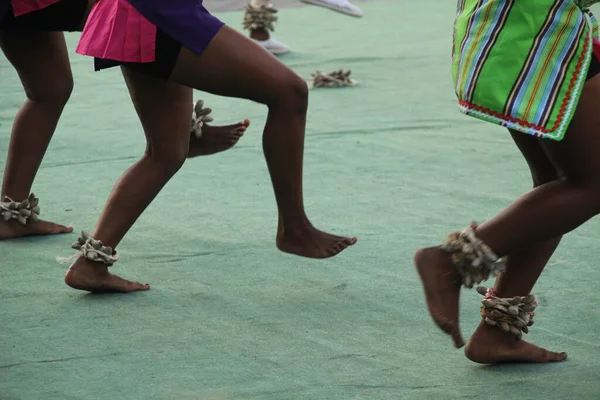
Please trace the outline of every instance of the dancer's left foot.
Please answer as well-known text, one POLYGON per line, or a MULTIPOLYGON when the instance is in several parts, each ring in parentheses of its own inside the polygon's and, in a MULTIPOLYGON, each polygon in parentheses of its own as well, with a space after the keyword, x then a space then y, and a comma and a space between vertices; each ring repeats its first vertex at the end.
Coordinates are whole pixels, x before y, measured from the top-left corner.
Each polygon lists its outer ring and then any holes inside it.
POLYGON ((465 354, 471 361, 483 364, 510 363, 543 363, 564 361, 567 357, 567 353, 563 352, 559 353, 550 351, 518 338, 514 334, 504 332, 497 328, 489 325, 482 321, 465 348, 465 354))
POLYGON ((245 120, 236 124, 224 126, 210 126, 205 124, 202 128, 202 136, 198 139, 192 133, 190 142, 188 158, 209 155, 225 151, 233 147, 243 135, 251 122, 247 118, 245 120))

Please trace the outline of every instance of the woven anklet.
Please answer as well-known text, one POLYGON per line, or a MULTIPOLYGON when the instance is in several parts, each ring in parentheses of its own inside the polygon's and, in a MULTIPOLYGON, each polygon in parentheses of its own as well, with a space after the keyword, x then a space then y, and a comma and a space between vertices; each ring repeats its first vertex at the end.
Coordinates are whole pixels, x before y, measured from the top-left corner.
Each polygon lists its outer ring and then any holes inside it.
POLYGON ((118 261, 119 257, 117 251, 110 247, 104 246, 102 242, 95 239, 85 232, 82 232, 76 242, 72 244, 72 248, 79 251, 78 253, 70 257, 66 258, 57 257, 57 261, 63 264, 70 262, 79 257, 82 257, 91 261, 104 264, 109 267, 118 261))
POLYGON ((317 71, 311 74, 311 87, 316 88, 337 88, 351 86, 356 86, 357 82, 350 78, 351 72, 350 70, 347 71, 341 70, 328 73, 330 74, 317 71))
POLYGON ((274 25, 278 19, 277 15, 278 10, 274 8, 272 4, 264 2, 267 4, 262 4, 258 7, 255 7, 250 4, 246 5, 243 23, 243 28, 250 31, 263 30, 274 32, 274 25))
POLYGON ((535 309, 538 305, 535 295, 520 296, 516 296, 512 298, 501 298, 497 297, 494 289, 488 289, 484 287, 478 287, 476 291, 486 297, 482 300, 482 306, 480 310, 481 316, 488 325, 499 327, 502 331, 513 333, 521 340, 523 333, 528 333, 528 328, 534 324, 535 309))
POLYGON ((441 248, 445 251, 451 254, 452 261, 462 278, 464 287, 470 288, 492 276, 494 277, 505 271, 506 267, 504 261, 496 256, 489 246, 475 236, 476 223, 463 230, 450 234, 446 242, 441 248))
POLYGON ((198 100, 193 108, 191 124, 191 132, 198 140, 202 135, 202 129, 205 124, 214 121, 213 117, 209 115, 212 113, 212 109, 208 108, 204 108, 204 100, 198 100))
POLYGON ((40 210, 39 205, 39 200, 32 192, 28 198, 21 202, 17 202, 6 196, 3 201, 0 202, 0 213, 3 219, 7 221, 14 219, 18 220, 21 224, 25 225, 29 222, 36 223, 39 219, 40 210))

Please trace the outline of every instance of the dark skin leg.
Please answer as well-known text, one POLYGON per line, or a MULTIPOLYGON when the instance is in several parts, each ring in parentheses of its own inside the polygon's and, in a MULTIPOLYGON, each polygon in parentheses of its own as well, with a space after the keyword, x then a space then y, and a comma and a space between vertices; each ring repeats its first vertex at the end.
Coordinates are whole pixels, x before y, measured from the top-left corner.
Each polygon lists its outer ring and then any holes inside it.
MULTIPOLYGON (((355 243, 357 239, 336 236, 319 231, 312 226, 304 211, 302 191, 302 162, 307 101, 307 85, 290 70, 253 42, 229 28, 223 27, 200 57, 183 48, 170 81, 158 80, 124 67, 123 71, 132 99, 146 135, 148 146, 145 156, 122 176, 111 194, 96 228, 92 235, 106 245, 115 248, 127 232, 163 187, 182 165, 189 153, 189 108, 193 88, 225 96, 246 98, 268 105, 269 113, 264 134, 264 149, 276 194, 280 218, 276 245, 283 251, 307 257, 324 258, 333 256, 355 243)), ((149 285, 129 281, 110 274, 107 268, 80 258, 71 267, 65 279, 66 283, 73 288, 96 292, 129 292, 149 289, 149 285)))
MULTIPOLYGON (((515 251, 509 254, 507 261, 507 271, 499 276, 496 280, 495 287, 497 293, 502 297, 508 297, 521 296, 529 294, 542 272, 545 266, 560 243, 562 236, 558 236, 532 245, 526 248, 515 251), (520 273, 527 270, 526 276, 520 273)), ((524 135, 518 132, 511 131, 511 135, 527 162, 532 176, 533 186, 535 188, 550 182, 563 180, 563 174, 551 159, 549 155, 544 149, 542 139, 524 135)))
MULTIPOLYGON (((73 88, 73 80, 68 53, 63 33, 27 30, 9 31, 0 31, 0 47, 19 75, 27 98, 14 120, 2 186, 2 197, 7 196, 16 201, 22 201, 28 197, 36 175, 65 106, 68 101, 73 88)), ((249 126, 249 119, 236 124, 224 126, 205 125, 201 138, 190 137, 190 148, 188 157, 206 156, 225 151, 234 146, 243 135, 249 126)), ((74 228, 44 221, 23 225, 14 220, 8 221, 0 220, 0 240, 25 236, 59 234, 72 232, 74 228)))
MULTIPOLYGON (((524 340, 519 340, 512 334, 504 332, 497 328, 489 326, 482 321, 477 329, 465 346, 465 354, 470 360, 481 363, 526 362, 542 362, 561 361, 566 359, 566 353, 556 353, 537 346, 524 340)), ((511 253, 507 259, 507 270, 496 279, 495 288, 498 296, 507 298, 526 295, 530 293, 546 265, 562 239, 558 236, 511 253)), ((544 149, 540 139, 524 135, 517 132, 511 132, 512 137, 526 159, 532 175, 534 187, 561 179, 562 174, 553 163, 544 149)))
MULTIPOLYGON (((73 86, 73 81, 66 44, 62 33, 56 32, 24 31, 0 31, 0 47, 17 72, 24 88, 27 98, 14 120, 2 185, 2 198, 7 196, 16 201, 22 201, 29 196, 35 177, 64 108, 70 96, 73 86)), ((0 240, 24 236, 57 234, 72 232, 73 228, 44 221, 23 225, 14 220, 8 221, 0 220, 0 240)))
MULTIPOLYGON (((65 40, 62 32, 51 32, 44 29, 37 29, 28 22, 26 17, 17 17, 15 25, 0 31, 0 47, 19 75, 27 98, 14 120, 2 186, 2 197, 7 196, 16 201, 21 201, 28 197, 36 175, 61 115, 73 89, 73 79, 65 40)), ((45 221, 24 225, 14 221, 0 221, 0 240, 25 236, 70 233, 73 228, 45 221)), ((97 0, 89 0, 88 6, 76 31, 81 31, 84 25, 91 7, 97 0)))
MULTIPOLYGON (((73 88, 73 80, 68 53, 63 33, 38 30, 26 22, 18 21, 17 26, 24 24, 23 29, 0 30, 0 48, 19 74, 27 99, 14 119, 2 186, 2 197, 7 196, 16 201, 22 201, 28 197, 36 175, 65 106, 68 101, 73 88)), ((234 146, 245 132, 249 125, 248 119, 236 124, 225 126, 204 126, 202 138, 190 137, 189 157, 205 156, 225 151, 234 146)), ((0 240, 10 239, 24 236, 57 234, 73 232, 73 228, 45 221, 23 225, 14 220, 8 221, 0 220, 0 240)), ((76 31, 81 31, 92 5, 98 1, 90 0, 88 9, 76 31)))
MULTIPOLYGON (((600 76, 596 76, 586 82, 573 119, 565 137, 561 142, 543 141, 544 147, 551 158, 564 174, 564 179, 554 181, 538 186, 517 200, 497 216, 477 229, 477 236, 491 247, 494 252, 500 257, 541 242, 566 234, 579 226, 600 212, 600 160, 594 153, 600 143, 600 113, 597 99, 600 95, 600 76)), ((463 344, 458 321, 458 294, 461 286, 449 256, 438 248, 421 249, 415 256, 417 266, 423 282, 430 313, 435 321, 443 330, 452 336, 457 347, 463 344)))
MULTIPOLYGON (((192 89, 177 84, 149 77, 123 67, 123 72, 134 106, 143 126, 147 141, 146 152, 140 160, 124 173, 114 187, 92 236, 115 249, 127 232, 164 186, 181 167, 185 161, 189 151, 190 114, 189 109, 192 102, 192 89)), ((130 292, 148 290, 149 285, 124 279, 110 273, 106 266, 80 258, 70 267, 65 279, 66 284, 76 289, 99 293, 106 292, 130 292)))
POLYGON ((279 212, 277 246, 281 251, 311 258, 329 258, 357 242, 356 238, 333 235, 320 231, 313 227, 305 213, 303 201, 302 174, 304 139, 308 94, 307 84, 287 67, 259 46, 226 25, 218 33, 205 51, 199 56, 183 48, 171 78, 182 85, 219 95, 248 99, 268 106, 269 112, 263 136, 263 148, 273 184, 279 212))

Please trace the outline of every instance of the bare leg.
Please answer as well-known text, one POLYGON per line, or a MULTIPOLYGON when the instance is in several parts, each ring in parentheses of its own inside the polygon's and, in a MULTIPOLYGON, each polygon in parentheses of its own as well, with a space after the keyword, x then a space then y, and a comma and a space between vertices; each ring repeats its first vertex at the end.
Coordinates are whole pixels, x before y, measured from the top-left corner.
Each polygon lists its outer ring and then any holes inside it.
POLYGON ((598 100, 600 93, 600 75, 597 75, 586 82, 574 117, 564 140, 560 142, 546 140, 542 142, 546 150, 564 173, 566 179, 541 185, 523 196, 496 217, 477 229, 477 235, 492 247, 498 255, 508 254, 512 250, 539 241, 565 234, 577 228, 600 212, 600 161, 595 151, 600 143, 600 106, 598 100), (511 234, 499 234, 500 230, 511 234))
MULTIPOLYGON (((529 294, 537 281, 543 270, 561 241, 562 236, 558 236, 513 252, 508 255, 506 272, 499 276, 496 281, 495 288, 498 295, 502 297, 508 297, 521 296, 529 294)), ((563 174, 550 158, 544 149, 542 140, 516 132, 511 132, 513 139, 522 153, 528 164, 532 176, 533 186, 535 188, 550 182, 562 180, 563 174)))
MULTIPOLYGON (((190 106, 192 99, 192 89, 177 84, 149 77, 124 67, 123 72, 133 102, 144 129, 147 141, 147 148, 143 157, 121 176, 112 192, 92 236, 115 249, 126 233, 169 180, 181 168, 189 152, 190 106)), ((65 279, 68 285, 77 289, 98 292, 128 292, 148 289, 149 285, 128 281, 110 274, 107 267, 80 258, 70 268, 65 279)))
POLYGON ((302 184, 302 176, 304 137, 308 99, 308 91, 306 83, 288 68, 244 36, 225 26, 219 32, 205 51, 199 56, 183 48, 171 78, 180 84, 219 95, 249 99, 267 105, 269 112, 263 136, 263 147, 273 184, 279 211, 277 246, 281 251, 312 258, 327 258, 335 255, 357 242, 356 238, 335 236, 318 230, 312 226, 304 210, 302 184))
MULTIPOLYGON (((517 200, 497 216, 477 229, 477 236, 488 245, 500 257, 529 246, 565 234, 576 228, 600 212, 600 160, 594 152, 600 144, 600 113, 597 99, 600 95, 600 76, 597 75, 586 83, 570 127, 563 141, 554 143, 548 140, 542 142, 556 164, 564 173, 566 179, 554 181, 538 186, 517 200)), ((448 333, 453 335, 456 344, 462 344, 456 339, 461 337, 458 322, 458 294, 460 287, 456 281, 456 274, 449 256, 438 248, 419 250, 416 256, 418 269, 423 279, 429 309, 435 321, 448 333)))
MULTIPOLYGON (((14 120, 2 187, 2 197, 7 196, 16 201, 22 201, 29 196, 35 177, 63 110, 71 94, 73 83, 68 54, 63 34, 57 32, 13 31, 0 31, 0 46, 7 58, 17 71, 23 85, 27 98, 14 120)), ((14 220, 8 221, 0 220, 0 240, 23 236, 67 233, 72 232, 72 228, 44 221, 23 225, 14 220)))
MULTIPOLYGON (((482 321, 477 329, 465 347, 465 354, 470 360, 480 363, 517 362, 541 362, 560 361, 566 359, 566 353, 560 354, 548 351, 523 340, 519 340, 512 334, 506 333, 495 327, 490 326, 482 321)), ((509 255, 506 263, 507 269, 496 281, 495 288, 498 296, 506 298, 526 295, 530 293, 546 265, 563 237, 559 237, 544 241, 514 252, 509 255)), ((542 147, 541 140, 512 131, 512 136, 528 163, 532 175, 534 188, 549 182, 561 179, 561 174, 553 164, 542 147)))

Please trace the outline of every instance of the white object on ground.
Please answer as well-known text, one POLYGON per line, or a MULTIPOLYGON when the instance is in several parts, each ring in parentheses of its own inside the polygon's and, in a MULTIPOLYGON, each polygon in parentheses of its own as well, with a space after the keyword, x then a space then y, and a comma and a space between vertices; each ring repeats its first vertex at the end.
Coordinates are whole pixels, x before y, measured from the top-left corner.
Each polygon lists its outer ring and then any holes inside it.
POLYGON ((272 54, 277 55, 284 54, 290 52, 290 48, 285 44, 271 36, 270 35, 269 39, 262 41, 253 39, 256 43, 272 54))
POLYGON ((361 9, 348 1, 349 0, 301 0, 302 2, 327 8, 344 14, 356 17, 361 17, 364 15, 361 9))

